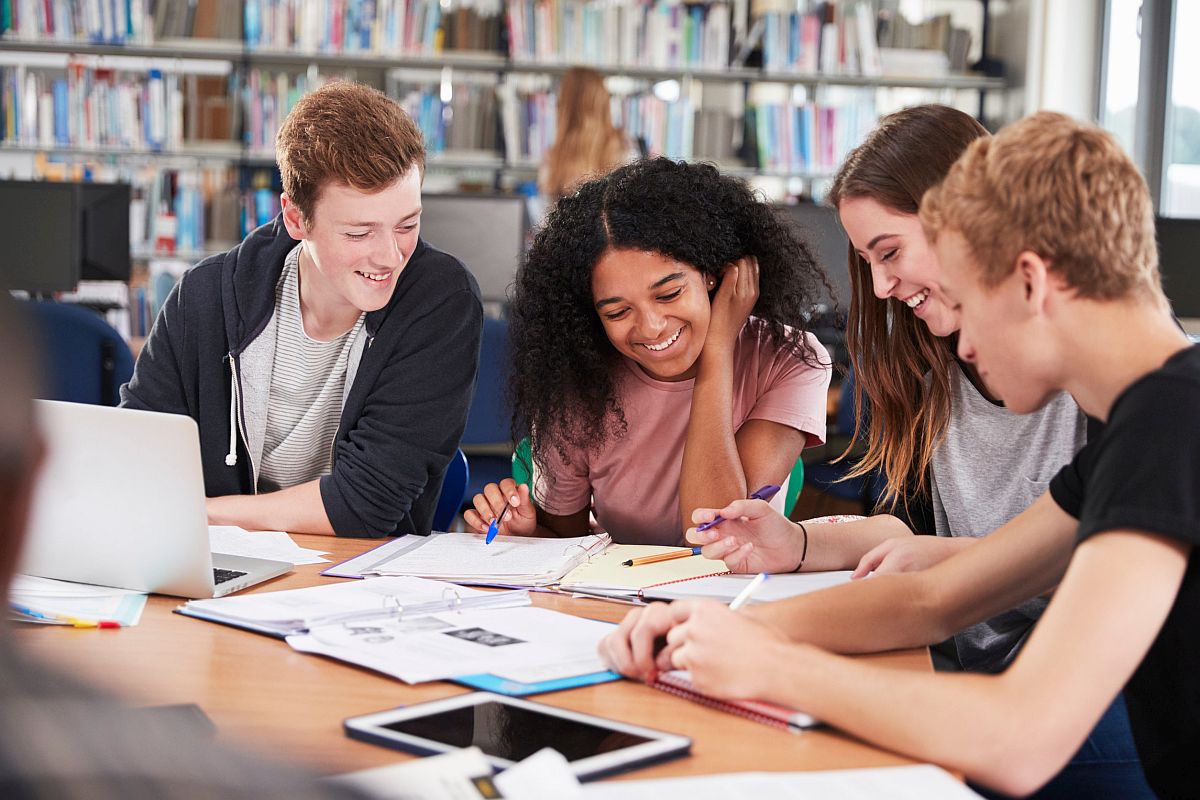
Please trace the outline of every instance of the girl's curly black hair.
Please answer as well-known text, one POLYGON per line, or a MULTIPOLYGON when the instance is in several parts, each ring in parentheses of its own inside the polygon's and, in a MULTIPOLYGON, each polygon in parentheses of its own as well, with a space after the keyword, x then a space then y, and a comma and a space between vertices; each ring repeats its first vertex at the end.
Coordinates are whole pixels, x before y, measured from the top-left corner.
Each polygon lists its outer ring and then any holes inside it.
POLYGON ((510 309, 511 364, 509 394, 514 440, 532 431, 533 460, 543 466, 551 445, 565 459, 570 449, 591 449, 626 430, 626 422, 616 393, 613 368, 620 356, 606 335, 592 300, 592 270, 605 251, 614 248, 655 252, 695 267, 705 276, 720 277, 726 265, 746 255, 758 258, 760 295, 752 314, 761 320, 771 341, 817 367, 817 355, 804 339, 808 319, 821 297, 834 295, 810 248, 769 205, 757 199, 743 180, 721 175, 715 167, 656 158, 635 162, 582 185, 574 194, 562 198, 548 217, 516 278, 510 309))

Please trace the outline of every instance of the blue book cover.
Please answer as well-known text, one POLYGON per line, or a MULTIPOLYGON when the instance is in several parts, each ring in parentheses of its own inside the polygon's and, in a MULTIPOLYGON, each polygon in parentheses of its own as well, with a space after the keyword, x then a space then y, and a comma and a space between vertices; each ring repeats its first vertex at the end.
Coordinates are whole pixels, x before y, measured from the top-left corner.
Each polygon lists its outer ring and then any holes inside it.
POLYGON ((69 87, 66 79, 55 79, 53 83, 54 133, 55 143, 61 146, 70 146, 69 110, 69 87))
POLYGON ((525 683, 506 679, 490 674, 481 674, 455 677, 449 680, 477 689, 512 696, 523 696, 558 691, 620 680, 621 676, 611 670, 582 675, 531 683, 525 683))

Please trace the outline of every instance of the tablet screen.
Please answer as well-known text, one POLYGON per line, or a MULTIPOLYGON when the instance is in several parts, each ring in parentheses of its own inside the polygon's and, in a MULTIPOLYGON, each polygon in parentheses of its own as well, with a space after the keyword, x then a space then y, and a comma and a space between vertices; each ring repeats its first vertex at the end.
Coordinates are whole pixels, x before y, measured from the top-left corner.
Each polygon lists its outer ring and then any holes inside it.
POLYGON ((557 750, 570 762, 652 741, 646 737, 606 728, 588 723, 541 713, 523 707, 490 701, 384 724, 379 727, 457 747, 477 746, 489 755, 515 762, 519 761, 546 747, 557 750))

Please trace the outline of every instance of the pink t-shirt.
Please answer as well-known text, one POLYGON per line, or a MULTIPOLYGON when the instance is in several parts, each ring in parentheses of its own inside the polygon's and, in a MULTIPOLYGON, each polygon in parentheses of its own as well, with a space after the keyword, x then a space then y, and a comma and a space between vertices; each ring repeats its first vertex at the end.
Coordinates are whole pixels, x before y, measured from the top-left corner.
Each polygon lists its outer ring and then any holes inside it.
MULTIPOLYGON (((566 462, 550 447, 548 469, 553 473, 552 483, 545 474, 537 476, 536 501, 549 513, 563 515, 577 512, 591 505, 598 524, 618 542, 669 545, 684 544, 679 522, 679 479, 695 380, 664 382, 649 377, 633 360, 623 359, 616 390, 628 427, 624 435, 611 437, 601 448, 571 452, 566 462)), ((791 427, 807 434, 806 448, 823 443, 826 431, 826 399, 831 373, 830 366, 814 367, 772 345, 754 319, 741 330, 734 356, 733 422, 735 432, 749 419, 767 420, 791 427)), ((827 352, 810 333, 806 337, 822 364, 830 364, 827 352)), ((781 490, 771 503, 782 512, 785 493, 781 490)))

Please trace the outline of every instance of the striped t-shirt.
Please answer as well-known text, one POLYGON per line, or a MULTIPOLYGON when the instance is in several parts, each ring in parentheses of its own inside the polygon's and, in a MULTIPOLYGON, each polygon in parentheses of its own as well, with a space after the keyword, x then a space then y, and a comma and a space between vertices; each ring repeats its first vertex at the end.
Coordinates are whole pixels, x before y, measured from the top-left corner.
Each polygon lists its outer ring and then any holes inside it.
POLYGON ((302 245, 298 245, 289 253, 276 288, 276 342, 269 389, 269 399, 262 461, 259 472, 259 491, 273 491, 305 483, 329 472, 332 464, 332 448, 341 416, 349 355, 366 315, 361 315, 351 330, 332 341, 324 342, 313 340, 305 333, 300 306, 299 256, 302 245))

